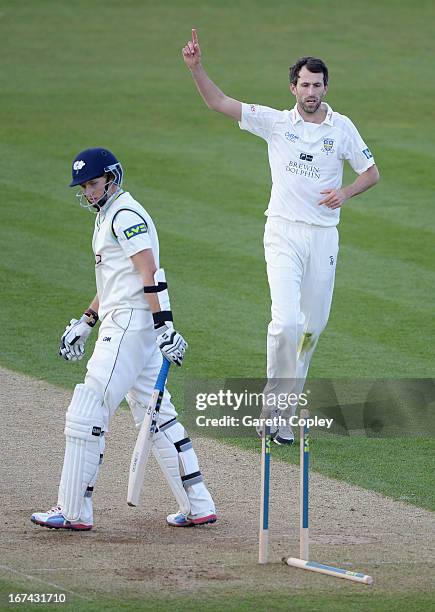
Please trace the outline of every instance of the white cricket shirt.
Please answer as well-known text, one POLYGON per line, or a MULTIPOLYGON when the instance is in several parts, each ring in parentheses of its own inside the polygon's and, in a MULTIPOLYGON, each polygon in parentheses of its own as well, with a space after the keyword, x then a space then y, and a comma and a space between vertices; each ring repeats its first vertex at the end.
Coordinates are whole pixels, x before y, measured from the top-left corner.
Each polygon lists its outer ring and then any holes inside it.
POLYGON ((305 122, 299 113, 296 106, 290 110, 279 111, 265 106, 242 104, 242 118, 239 124, 241 128, 261 137, 267 142, 272 181, 272 186, 269 204, 265 214, 270 217, 277 217, 292 221, 298 221, 323 226, 335 226, 339 223, 340 209, 332 210, 323 205, 318 204, 325 196, 319 193, 324 189, 336 189, 342 187, 343 163, 347 159, 354 171, 360 175, 375 163, 372 154, 349 118, 334 111, 324 102, 327 110, 325 120, 320 124, 305 122))
POLYGON ((159 244, 156 229, 150 216, 139 203, 135 201, 128 192, 122 192, 109 206, 98 213, 96 218, 92 244, 95 257, 95 268, 97 292, 99 300, 99 318, 103 319, 108 313, 116 309, 129 308, 150 310, 143 291, 143 282, 130 257, 145 249, 152 249, 157 268, 159 268, 159 244))

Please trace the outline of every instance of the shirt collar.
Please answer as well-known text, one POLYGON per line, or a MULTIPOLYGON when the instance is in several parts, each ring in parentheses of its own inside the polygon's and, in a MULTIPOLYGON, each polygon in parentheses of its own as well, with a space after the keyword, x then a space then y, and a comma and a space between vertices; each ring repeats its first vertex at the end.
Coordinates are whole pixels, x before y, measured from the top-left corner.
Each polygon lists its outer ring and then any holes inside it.
POLYGON ((98 212, 100 216, 104 217, 108 210, 111 206, 121 195, 125 193, 121 188, 118 188, 118 190, 108 198, 107 202, 102 206, 98 212))
MULTIPOLYGON (((327 124, 325 125, 333 126, 333 112, 330 106, 326 102, 322 102, 326 107, 326 116, 322 124, 327 124)), ((297 108, 297 103, 290 112, 291 121, 295 125, 301 121, 304 121, 297 108)))

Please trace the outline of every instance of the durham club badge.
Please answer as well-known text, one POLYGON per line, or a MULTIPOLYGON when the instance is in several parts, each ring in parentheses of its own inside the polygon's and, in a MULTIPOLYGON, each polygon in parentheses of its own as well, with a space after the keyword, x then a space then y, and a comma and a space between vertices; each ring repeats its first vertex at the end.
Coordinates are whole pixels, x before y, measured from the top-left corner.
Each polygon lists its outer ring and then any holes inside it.
POLYGON ((323 145, 322 152, 326 153, 326 155, 328 155, 333 152, 334 143, 334 139, 326 138, 323 141, 323 145))

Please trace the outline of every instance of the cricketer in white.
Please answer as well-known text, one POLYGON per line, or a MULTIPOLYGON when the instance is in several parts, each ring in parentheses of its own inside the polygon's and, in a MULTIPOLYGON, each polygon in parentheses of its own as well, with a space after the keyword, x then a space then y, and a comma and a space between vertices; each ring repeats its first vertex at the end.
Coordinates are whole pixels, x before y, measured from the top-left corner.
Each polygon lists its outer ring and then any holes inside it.
MULTIPOLYGON (((121 188, 123 173, 122 166, 108 149, 97 148, 81 151, 73 162, 71 187, 79 184, 84 207, 97 210, 92 246, 95 256, 97 294, 80 320, 72 320, 62 336, 59 354, 69 361, 83 358, 85 341, 99 318, 101 323, 94 351, 88 363, 84 383, 76 386, 66 417, 66 447, 57 505, 47 512, 33 513, 31 521, 45 527, 61 529, 87 530, 93 527, 92 492, 98 476, 110 420, 123 398, 127 400, 137 427, 140 427, 164 357, 177 365, 181 365, 187 345, 182 336, 174 330, 165 273, 159 266, 159 241, 153 221, 143 207, 121 188)), ((196 455, 186 431, 179 421, 169 393, 165 387, 152 446, 153 452, 172 491, 182 507, 180 511, 167 517, 168 524, 179 527, 216 522, 215 505, 200 473, 196 455)))
MULTIPOLYGON (((328 85, 328 70, 322 60, 310 57, 301 58, 290 70, 290 90, 297 100, 293 110, 279 111, 268 107, 242 103, 224 94, 208 76, 202 65, 197 32, 193 28, 192 37, 182 50, 184 60, 207 106, 238 121, 241 128, 261 137, 267 142, 272 185, 264 236, 265 257, 271 298, 271 317, 267 337, 267 363, 268 393, 302 393, 310 362, 320 335, 327 323, 331 306, 338 249, 338 233, 336 227, 339 221, 340 208, 346 200, 366 190, 378 182, 379 175, 373 156, 349 118, 334 111, 323 101, 328 85), (342 187, 343 165, 346 159, 358 176, 352 184, 342 187)), ((271 432, 277 444, 292 444, 294 437, 290 424, 271 432)), ((297 410, 295 406, 287 410, 289 418, 297 410)), ((268 416, 269 409, 263 409, 263 416, 268 416)))

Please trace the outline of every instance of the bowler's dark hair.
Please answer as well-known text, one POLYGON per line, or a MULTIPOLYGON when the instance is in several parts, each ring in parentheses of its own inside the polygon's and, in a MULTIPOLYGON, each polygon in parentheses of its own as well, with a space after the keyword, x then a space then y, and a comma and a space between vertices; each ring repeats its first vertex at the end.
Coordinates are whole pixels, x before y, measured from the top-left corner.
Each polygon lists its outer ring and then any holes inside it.
POLYGON ((323 73, 323 80, 325 87, 328 83, 328 69, 324 62, 321 59, 309 56, 299 59, 294 65, 290 67, 289 75, 290 83, 296 85, 298 80, 300 71, 302 67, 306 66, 307 70, 313 73, 323 73))

